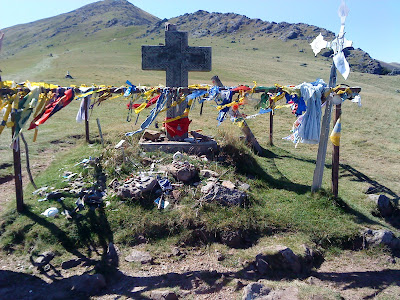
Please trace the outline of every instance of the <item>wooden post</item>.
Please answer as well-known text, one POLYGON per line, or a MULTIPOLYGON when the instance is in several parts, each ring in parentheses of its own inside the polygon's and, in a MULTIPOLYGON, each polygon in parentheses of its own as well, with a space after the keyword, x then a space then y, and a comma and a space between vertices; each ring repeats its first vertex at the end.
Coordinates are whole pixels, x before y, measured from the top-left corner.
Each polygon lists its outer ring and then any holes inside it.
POLYGON ((88 103, 89 99, 90 98, 86 97, 84 99, 84 107, 85 125, 85 130, 86 142, 89 143, 90 143, 89 130, 89 122, 88 117, 89 119, 88 108, 88 103))
MULTIPOLYGON (((323 117, 321 128, 321 133, 318 151, 317 157, 316 166, 314 173, 313 181, 311 190, 314 192, 321 188, 322 184, 323 175, 326 156, 327 147, 329 136, 330 123, 331 119, 332 102, 329 96, 326 101, 325 108, 325 113, 323 117)), ((333 62, 332 64, 330 76, 329 87, 336 87, 336 68, 333 62)))
MULTIPOLYGON (((332 191, 334 195, 334 197, 338 197, 338 190, 339 172, 339 168, 340 150, 340 146, 337 146, 333 145, 332 164, 332 191)), ((341 104, 337 104, 335 110, 335 115, 334 124, 336 124, 337 120, 340 118, 341 114, 341 104)))
MULTIPOLYGON (((23 197, 23 188, 22 179, 21 166, 20 147, 19 136, 13 144, 13 154, 14 170, 15 189, 16 193, 16 204, 17 210, 18 212, 22 212, 24 208, 23 197), (15 148, 17 148, 17 150, 14 149, 15 148)), ((15 124, 12 128, 12 136, 14 136, 15 128, 15 124)), ((14 122, 14 113, 13 111, 12 118, 12 122, 14 122)), ((18 99, 14 100, 18 102, 18 99)))
POLYGON ((100 122, 99 118, 97 118, 97 122, 99 133, 101 139, 102 147, 104 147, 104 141, 101 128, 100 122))
MULTIPOLYGON (((269 138, 269 142, 272 147, 273 143, 273 111, 271 111, 270 114, 270 123, 269 138)), ((270 97, 269 99, 270 103, 270 108, 273 101, 270 97)))

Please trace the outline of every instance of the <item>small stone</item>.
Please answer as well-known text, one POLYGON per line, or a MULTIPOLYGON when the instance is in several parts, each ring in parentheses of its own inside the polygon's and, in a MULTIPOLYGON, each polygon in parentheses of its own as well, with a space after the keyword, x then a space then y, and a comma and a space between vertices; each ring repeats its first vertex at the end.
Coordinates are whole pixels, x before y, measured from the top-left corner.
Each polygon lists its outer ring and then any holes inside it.
POLYGON ((239 189, 242 189, 240 190, 246 191, 250 189, 250 185, 246 183, 241 183, 239 187, 239 189))
POLYGON ((204 169, 200 171, 200 175, 207 178, 212 177, 219 177, 220 175, 220 174, 214 171, 206 169, 204 169))
POLYGON ((146 129, 142 137, 143 139, 152 141, 154 142, 159 140, 161 133, 161 132, 146 129))
POLYGON ((174 247, 171 252, 173 254, 171 255, 178 256, 182 255, 182 253, 178 247, 174 247))
POLYGON ((242 289, 245 285, 238 279, 234 279, 233 281, 234 291, 238 291, 242 289))
POLYGON ((230 181, 224 180, 226 181, 223 181, 221 185, 231 190, 235 189, 235 184, 230 181))
POLYGON ((286 264, 286 268, 291 270, 296 273, 300 273, 301 269, 301 266, 299 258, 290 248, 285 248, 281 250, 279 250, 279 252, 282 256, 284 259, 284 263, 286 264))
POLYGON ((143 264, 152 263, 153 259, 150 253, 133 249, 130 254, 126 257, 125 256, 125 261, 130 262, 139 262, 143 264))
POLYGON ((216 251, 216 257, 218 261, 222 261, 225 260, 225 256, 221 253, 218 251, 216 251))
POLYGON ((150 297, 150 299, 155 300, 175 300, 179 299, 177 295, 174 292, 167 290, 163 291, 152 291, 150 297))
POLYGON ((207 182, 207 184, 201 188, 201 192, 204 194, 206 194, 210 193, 214 186, 215 186, 215 182, 211 181, 207 182))

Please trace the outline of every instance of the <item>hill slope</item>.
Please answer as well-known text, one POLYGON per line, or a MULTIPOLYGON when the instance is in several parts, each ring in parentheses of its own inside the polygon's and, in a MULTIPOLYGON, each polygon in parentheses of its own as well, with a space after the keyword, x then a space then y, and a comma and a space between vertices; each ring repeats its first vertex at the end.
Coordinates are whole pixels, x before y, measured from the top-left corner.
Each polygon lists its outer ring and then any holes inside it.
POLYGON ((93 38, 93 34, 99 31, 106 31, 116 27, 142 26, 152 24, 158 21, 158 18, 144 11, 125 0, 105 0, 89 4, 71 12, 48 18, 25 24, 17 25, 3 30, 6 37, 4 41, 4 51, 6 55, 14 54, 26 48, 34 46, 40 46, 51 47, 55 41, 59 41, 65 44, 73 43, 82 38, 89 39, 93 38))
MULTIPOLYGON (((73 11, 53 17, 4 29, 6 35, 2 55, 6 57, 21 52, 34 50, 38 48, 47 49, 59 45, 78 45, 84 40, 85 42, 97 39, 99 36, 128 35, 145 38, 163 35, 164 28, 163 24, 167 19, 161 20, 137 7, 125 0, 104 0, 87 5, 73 11)), ((309 48, 308 44, 321 32, 327 40, 334 39, 335 33, 319 27, 302 23, 294 24, 283 22, 279 23, 264 21, 257 19, 251 19, 243 15, 232 13, 211 13, 201 10, 194 13, 187 14, 171 19, 170 22, 177 23, 179 29, 190 32, 192 38, 213 37, 232 39, 232 43, 238 42, 241 38, 262 39, 272 38, 284 41, 301 41, 298 51, 306 53, 302 47, 309 48)), ((390 68, 383 67, 380 62, 370 57, 368 53, 360 49, 348 49, 346 54, 353 71, 375 74, 385 74, 391 72, 390 68)), ((320 54, 328 58, 333 53, 327 49, 320 54)))

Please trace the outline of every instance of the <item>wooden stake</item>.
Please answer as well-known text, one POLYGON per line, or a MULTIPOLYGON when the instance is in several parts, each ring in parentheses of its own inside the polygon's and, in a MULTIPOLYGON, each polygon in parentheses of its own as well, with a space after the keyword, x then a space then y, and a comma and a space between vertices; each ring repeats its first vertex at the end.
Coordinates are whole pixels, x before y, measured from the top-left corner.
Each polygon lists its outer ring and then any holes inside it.
POLYGON ((85 128, 86 142, 89 143, 90 143, 89 130, 88 109, 88 103, 89 99, 90 98, 86 97, 84 99, 84 106, 85 124, 85 128))
MULTIPOLYGON (((321 188, 322 184, 323 175, 326 156, 327 147, 329 136, 330 123, 331 119, 332 102, 329 96, 326 101, 325 108, 325 112, 322 123, 321 128, 321 132, 319 145, 317 157, 316 166, 314 173, 313 181, 311 190, 314 192, 321 188)), ((336 87, 336 68, 333 62, 332 64, 330 76, 329 87, 336 87)))
POLYGON ((104 147, 104 141, 101 128, 100 122, 99 118, 97 118, 97 122, 99 133, 101 139, 102 147, 104 147))
MULTIPOLYGON (((333 145, 332 164, 332 191, 334 195, 334 197, 338 197, 338 191, 339 171, 340 150, 340 146, 337 146, 333 145)), ((335 125, 337 121, 341 115, 341 104, 337 104, 335 110, 335 116, 334 123, 335 125)))
MULTIPOLYGON (((15 140, 15 144, 13 143, 13 152, 14 172, 15 187, 16 195, 16 204, 17 210, 18 212, 22 212, 24 208, 23 197, 23 189, 22 178, 21 167, 20 146, 19 137, 15 140), (17 150, 14 149, 15 148, 17 148, 17 150)), ((15 124, 12 128, 12 136, 14 136, 15 128, 15 124)), ((12 122, 14 122, 14 117, 12 114, 12 122)))

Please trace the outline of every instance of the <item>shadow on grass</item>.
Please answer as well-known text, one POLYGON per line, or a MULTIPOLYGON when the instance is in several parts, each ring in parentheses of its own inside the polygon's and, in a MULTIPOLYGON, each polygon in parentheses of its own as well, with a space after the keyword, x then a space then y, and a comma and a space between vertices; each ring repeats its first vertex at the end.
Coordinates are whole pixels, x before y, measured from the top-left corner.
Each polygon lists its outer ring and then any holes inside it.
POLYGON ((63 247, 65 250, 79 258, 80 260, 93 265, 99 262, 90 258, 94 252, 101 257, 100 262, 105 259, 109 243, 113 242, 113 234, 104 211, 104 209, 100 208, 96 210, 90 208, 86 215, 79 218, 74 218, 72 222, 76 225, 78 238, 71 238, 67 233, 52 222, 47 220, 47 219, 32 212, 29 207, 26 206, 22 214, 41 226, 47 228, 63 247), (87 256, 77 249, 80 248, 87 248, 87 256), (97 248, 98 244, 102 248, 102 252, 100 254, 97 248))
POLYGON ((372 179, 354 168, 347 164, 341 164, 340 166, 344 171, 342 175, 341 173, 341 177, 351 177, 353 178, 349 180, 351 180, 359 182, 365 182, 369 184, 374 188, 369 191, 372 193, 384 193, 389 195, 393 197, 393 201, 395 201, 397 206, 399 200, 399 196, 393 191, 389 188, 372 179))
POLYGON ((279 170, 273 160, 279 157, 279 156, 267 149, 262 148, 262 152, 258 155, 267 161, 269 172, 277 175, 275 177, 266 172, 253 156, 238 149, 234 146, 228 144, 223 148, 223 152, 229 156, 227 163, 234 163, 236 167, 236 171, 241 174, 247 176, 254 176, 268 184, 269 187, 277 189, 281 189, 297 193, 298 194, 304 194, 310 191, 311 186, 295 183, 286 178, 279 170))

